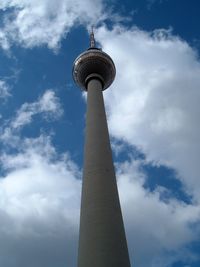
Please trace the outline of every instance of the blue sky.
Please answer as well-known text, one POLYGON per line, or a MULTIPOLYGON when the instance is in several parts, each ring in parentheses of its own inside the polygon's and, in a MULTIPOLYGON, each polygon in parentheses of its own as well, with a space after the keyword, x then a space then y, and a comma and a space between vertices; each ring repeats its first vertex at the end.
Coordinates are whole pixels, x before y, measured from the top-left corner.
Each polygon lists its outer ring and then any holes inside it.
POLYGON ((84 94, 77 88, 72 79, 72 67, 74 59, 83 51, 88 48, 88 31, 94 24, 97 43, 113 58, 118 73, 112 87, 104 92, 104 96, 118 183, 120 197, 132 266, 143 267, 195 267, 200 265, 200 190, 199 173, 200 129, 199 125, 200 73, 199 51, 200 47, 199 18, 198 11, 200 5, 198 1, 158 0, 113 1, 47 0, 0 0, 0 13, 0 144, 0 266, 7 267, 76 267, 82 166, 83 160, 84 132, 86 103, 84 94))

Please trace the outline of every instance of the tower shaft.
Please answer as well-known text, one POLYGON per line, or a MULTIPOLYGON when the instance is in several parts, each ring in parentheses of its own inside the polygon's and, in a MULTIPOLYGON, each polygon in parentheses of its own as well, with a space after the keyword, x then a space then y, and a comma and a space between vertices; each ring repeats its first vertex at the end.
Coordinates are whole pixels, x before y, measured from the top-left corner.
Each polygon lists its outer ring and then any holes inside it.
POLYGON ((85 144, 83 181, 81 207, 80 228, 78 262, 78 267, 130 267, 128 252, 124 228, 119 199, 115 174, 112 157, 105 111, 102 90, 102 83, 97 79, 93 79, 88 82, 87 91, 88 91, 87 98, 86 137, 85 144))

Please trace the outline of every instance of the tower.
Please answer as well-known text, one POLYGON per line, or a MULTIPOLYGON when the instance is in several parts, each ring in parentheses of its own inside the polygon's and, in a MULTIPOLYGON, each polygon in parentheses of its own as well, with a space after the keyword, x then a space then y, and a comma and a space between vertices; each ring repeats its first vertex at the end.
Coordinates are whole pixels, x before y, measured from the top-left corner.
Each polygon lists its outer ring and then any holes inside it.
POLYGON ((78 267, 130 267, 130 264, 126 239, 119 199, 110 143, 102 91, 108 88, 113 82, 116 73, 115 66, 110 56, 95 46, 94 31, 90 35, 90 48, 78 56, 75 60, 73 68, 73 76, 74 80, 78 86, 87 91, 87 106, 86 123, 85 140, 84 157, 83 180, 81 203, 80 228, 79 238, 78 267))

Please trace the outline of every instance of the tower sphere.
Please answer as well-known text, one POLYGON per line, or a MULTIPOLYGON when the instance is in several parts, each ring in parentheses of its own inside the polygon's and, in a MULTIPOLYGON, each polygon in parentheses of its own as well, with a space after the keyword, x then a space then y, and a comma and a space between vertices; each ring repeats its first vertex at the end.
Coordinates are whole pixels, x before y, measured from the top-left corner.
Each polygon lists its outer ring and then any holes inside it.
POLYGON ((82 53, 75 59, 73 67, 73 77, 76 84, 84 90, 87 90, 87 86, 88 82, 92 79, 98 79, 101 81, 102 85, 102 90, 106 89, 111 85, 114 80, 116 73, 116 71, 114 63, 109 55, 102 51, 102 50, 95 47, 90 47, 89 49, 82 53))

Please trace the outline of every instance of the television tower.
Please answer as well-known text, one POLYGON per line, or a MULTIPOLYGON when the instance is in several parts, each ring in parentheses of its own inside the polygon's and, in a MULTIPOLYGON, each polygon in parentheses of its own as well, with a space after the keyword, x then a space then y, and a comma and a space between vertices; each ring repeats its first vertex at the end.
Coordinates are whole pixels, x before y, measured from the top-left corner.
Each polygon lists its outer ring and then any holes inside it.
POLYGON ((116 71, 115 66, 109 55, 96 47, 93 30, 90 35, 90 48, 78 56, 75 60, 73 68, 73 78, 77 85, 87 92, 87 103, 86 126, 85 137, 84 160, 83 178, 81 206, 79 242, 78 261, 78 267, 130 267, 130 264, 124 226, 121 211, 113 162, 105 111, 102 91, 108 88, 112 83, 115 77, 116 71))

